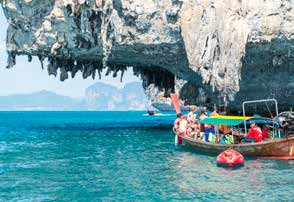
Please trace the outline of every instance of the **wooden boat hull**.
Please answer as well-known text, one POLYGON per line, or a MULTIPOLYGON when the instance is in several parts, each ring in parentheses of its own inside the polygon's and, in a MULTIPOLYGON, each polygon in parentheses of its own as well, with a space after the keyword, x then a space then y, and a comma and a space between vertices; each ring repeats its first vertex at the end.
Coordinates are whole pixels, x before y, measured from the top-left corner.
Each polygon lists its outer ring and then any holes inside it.
POLYGON ((204 142, 199 140, 195 140, 189 137, 185 136, 180 136, 183 141, 192 148, 199 151, 218 154, 222 152, 227 149, 231 148, 239 152, 243 155, 247 157, 257 157, 275 159, 285 159, 287 160, 294 159, 294 137, 282 138, 269 141, 266 141, 258 143, 231 144, 220 144, 204 142))

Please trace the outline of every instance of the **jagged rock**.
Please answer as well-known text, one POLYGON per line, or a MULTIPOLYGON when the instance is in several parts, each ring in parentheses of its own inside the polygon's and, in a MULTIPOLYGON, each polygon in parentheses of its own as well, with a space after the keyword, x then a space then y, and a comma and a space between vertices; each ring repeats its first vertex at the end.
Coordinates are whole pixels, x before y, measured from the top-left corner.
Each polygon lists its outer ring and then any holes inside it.
POLYGON ((37 56, 42 59, 48 56, 49 64, 47 73, 57 75, 57 68, 61 69, 61 80, 66 79, 69 71, 74 78, 78 70, 82 70, 84 79, 89 76, 94 77, 98 68, 99 78, 103 67, 108 69, 115 77, 120 70, 122 74, 128 66, 134 67, 134 74, 140 75, 147 87, 152 83, 157 87, 159 96, 168 96, 168 92, 175 91, 175 77, 188 81, 179 92, 183 100, 189 104, 203 104, 211 106, 218 101, 218 96, 224 96, 229 98, 229 106, 232 111, 239 111, 242 100, 274 97, 278 99, 281 109, 285 110, 293 106, 294 94, 294 34, 294 19, 293 0, 271 0, 267 1, 259 0, 236 1, 196 0, 163 0, 159 1, 147 0, 87 0, 83 1, 73 0, 5 0, 2 6, 9 25, 7 33, 8 68, 15 64, 16 55, 37 56))
POLYGON ((147 98, 143 91, 141 82, 134 82, 126 84, 123 88, 119 89, 113 86, 97 82, 97 83, 87 88, 85 94, 85 102, 88 109, 103 110, 142 110, 146 109, 147 98))
POLYGON ((61 68, 60 71, 61 71, 60 76, 60 81, 64 81, 68 78, 68 74, 66 70, 64 69, 66 68, 61 68))

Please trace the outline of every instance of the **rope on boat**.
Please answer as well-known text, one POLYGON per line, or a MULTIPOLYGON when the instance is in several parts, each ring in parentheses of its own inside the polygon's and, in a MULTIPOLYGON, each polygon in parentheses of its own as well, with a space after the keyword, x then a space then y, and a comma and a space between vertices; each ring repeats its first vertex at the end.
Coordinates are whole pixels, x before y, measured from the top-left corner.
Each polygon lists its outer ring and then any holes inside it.
POLYGON ((270 113, 271 119, 273 119, 274 118, 268 106, 267 102, 265 102, 265 104, 269 113, 270 113))

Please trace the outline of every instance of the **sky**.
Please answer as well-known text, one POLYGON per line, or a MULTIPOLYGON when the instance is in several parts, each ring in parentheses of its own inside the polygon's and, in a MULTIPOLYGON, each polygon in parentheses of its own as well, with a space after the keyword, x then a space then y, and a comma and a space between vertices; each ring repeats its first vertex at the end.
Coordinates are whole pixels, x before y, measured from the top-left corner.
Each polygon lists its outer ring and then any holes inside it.
POLYGON ((49 76, 46 69, 42 70, 38 59, 35 56, 30 64, 27 60, 27 57, 23 57, 19 56, 16 59, 16 65, 11 69, 6 69, 7 55, 5 48, 6 47, 5 43, 7 23, 1 7, 0 8, 0 96, 16 94, 23 94, 35 92, 43 90, 47 90, 63 95, 74 97, 82 97, 86 88, 91 85, 99 81, 104 83, 113 85, 120 88, 124 86, 127 82, 139 81, 139 79, 132 74, 132 70, 127 71, 124 76, 122 84, 120 81, 119 75, 116 79, 111 76, 105 77, 104 75, 100 81, 97 77, 94 81, 92 78, 82 79, 82 73, 79 71, 74 79, 70 78, 63 82, 59 81, 59 77, 49 76))

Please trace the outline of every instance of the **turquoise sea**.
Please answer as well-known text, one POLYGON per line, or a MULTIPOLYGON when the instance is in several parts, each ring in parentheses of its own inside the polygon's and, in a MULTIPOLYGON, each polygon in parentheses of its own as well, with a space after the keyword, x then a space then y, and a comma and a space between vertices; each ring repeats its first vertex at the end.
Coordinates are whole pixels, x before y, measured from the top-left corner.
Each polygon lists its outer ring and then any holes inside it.
POLYGON ((294 161, 278 161, 254 159, 247 159, 244 167, 232 171, 216 166, 215 157, 199 154, 184 146, 175 147, 173 134, 171 131, 174 115, 154 116, 143 116, 144 112, 0 112, 0 201, 191 201, 294 201, 294 161))

